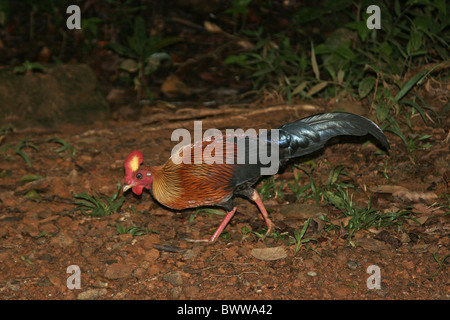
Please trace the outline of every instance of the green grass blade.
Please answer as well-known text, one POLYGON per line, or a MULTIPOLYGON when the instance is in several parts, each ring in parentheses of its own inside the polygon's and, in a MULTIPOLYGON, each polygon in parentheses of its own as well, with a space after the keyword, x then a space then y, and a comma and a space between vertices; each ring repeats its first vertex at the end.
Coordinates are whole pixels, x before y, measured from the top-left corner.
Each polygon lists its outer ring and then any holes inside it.
POLYGON ((411 90, 413 86, 417 84, 428 71, 429 70, 425 69, 421 71, 420 71, 409 80, 405 83, 401 89, 394 98, 394 102, 398 102, 401 99, 411 90))

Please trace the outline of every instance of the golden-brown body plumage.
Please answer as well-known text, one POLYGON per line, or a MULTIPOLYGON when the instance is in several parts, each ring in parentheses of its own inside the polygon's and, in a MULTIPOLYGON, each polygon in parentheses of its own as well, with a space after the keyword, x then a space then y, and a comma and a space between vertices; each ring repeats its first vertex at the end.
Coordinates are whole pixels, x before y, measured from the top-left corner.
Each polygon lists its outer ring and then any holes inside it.
POLYGON ((226 159, 227 153, 231 152, 235 155, 235 145, 231 144, 227 145, 222 137, 216 139, 212 137, 211 139, 201 141, 192 145, 183 147, 174 154, 163 166, 155 167, 148 167, 148 170, 152 172, 153 176, 152 192, 155 198, 162 204, 170 208, 177 209, 193 208, 201 206, 214 205, 226 202, 232 197, 234 187, 231 182, 234 168, 236 168, 236 164, 226 164, 226 159), (222 163, 210 163, 217 154, 221 145, 222 151, 222 163), (216 143, 211 153, 205 153, 205 148, 212 145, 212 143, 216 143), (199 160, 200 158, 202 163, 194 163, 199 160))

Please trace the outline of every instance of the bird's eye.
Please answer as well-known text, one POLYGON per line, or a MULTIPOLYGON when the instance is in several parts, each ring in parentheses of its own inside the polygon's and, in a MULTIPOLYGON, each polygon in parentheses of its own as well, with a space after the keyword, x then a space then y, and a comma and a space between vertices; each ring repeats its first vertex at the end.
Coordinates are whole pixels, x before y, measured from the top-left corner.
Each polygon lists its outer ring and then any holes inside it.
POLYGON ((136 176, 137 179, 142 179, 142 177, 143 177, 141 173, 138 173, 136 176))

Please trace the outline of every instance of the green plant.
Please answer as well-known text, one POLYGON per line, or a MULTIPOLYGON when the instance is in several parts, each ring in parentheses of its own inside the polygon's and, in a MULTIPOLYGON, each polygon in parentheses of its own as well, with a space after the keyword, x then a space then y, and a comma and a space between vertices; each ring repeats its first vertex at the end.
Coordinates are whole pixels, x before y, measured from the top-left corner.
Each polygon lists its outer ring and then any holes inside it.
POLYGON ((17 73, 25 73, 35 71, 44 72, 45 68, 38 62, 29 62, 27 59, 21 66, 17 66, 14 68, 14 72, 17 73))
POLYGON ((42 176, 38 175, 30 174, 26 175, 25 175, 19 180, 22 182, 26 183, 39 180, 42 179, 42 176))
POLYGON ((22 150, 25 148, 32 148, 37 151, 39 151, 39 148, 35 145, 33 143, 29 142, 29 137, 23 139, 16 145, 15 149, 15 153, 21 156, 25 161, 30 168, 32 168, 32 165, 30 160, 27 154, 22 150))
POLYGON ((168 37, 164 38, 154 37, 148 37, 144 19, 142 16, 138 16, 134 22, 133 36, 128 37, 128 44, 125 46, 118 43, 111 43, 108 47, 126 59, 121 63, 120 68, 129 73, 135 75, 134 80, 135 88, 138 93, 138 97, 142 97, 144 90, 151 99, 152 95, 148 89, 146 77, 157 70, 163 61, 171 61, 171 57, 167 53, 159 51, 162 49, 180 41, 180 39, 176 37, 168 37))
POLYGON ((448 257, 450 257, 450 254, 448 254, 444 256, 443 256, 440 260, 438 255, 437 252, 433 252, 435 253, 432 253, 434 260, 438 263, 439 267, 442 267, 448 257))
POLYGON ((25 257, 21 255, 20 258, 23 262, 24 261, 30 265, 33 265, 33 263, 30 259, 26 258, 25 257))
POLYGON ((413 213, 409 210, 399 210, 395 212, 380 212, 371 206, 371 200, 370 198, 367 207, 363 208, 356 205, 353 201, 353 194, 349 195, 348 190, 344 190, 338 187, 334 192, 328 191, 324 194, 325 201, 339 209, 344 215, 351 218, 346 226, 340 226, 344 227, 348 234, 348 240, 353 246, 352 238, 355 233, 360 230, 364 230, 372 227, 377 228, 384 228, 402 224, 402 218, 410 219, 416 221, 411 215, 413 213))
POLYGON ((118 198, 121 188, 120 182, 118 182, 118 190, 110 197, 105 196, 101 197, 97 195, 89 195, 85 193, 82 193, 74 195, 74 199, 80 199, 73 202, 78 206, 75 209, 75 211, 80 211, 82 214, 90 216, 103 216, 110 215, 117 212, 122 205, 125 199, 123 195, 119 198, 118 198))
MULTIPOLYGON (((0 145, 2 144, 6 137, 8 133, 13 131, 14 130, 14 126, 10 123, 0 128, 0 145)), ((2 153, 6 151, 9 147, 11 145, 7 144, 5 145, 0 147, 0 152, 2 153)))
POLYGON ((233 0, 231 4, 231 7, 226 10, 225 9, 225 13, 231 14, 233 19, 236 20, 240 16, 241 16, 243 21, 242 24, 242 28, 245 24, 245 23, 247 15, 247 11, 248 7, 252 0, 233 0))
POLYGON ((284 198, 284 195, 282 191, 281 191, 283 187, 284 183, 285 182, 281 182, 278 188, 275 182, 275 178, 272 176, 263 180, 263 183, 259 191, 262 200, 266 200, 273 197, 276 198, 284 198))
POLYGON ((153 232, 145 228, 134 226, 125 227, 120 223, 116 223, 115 225, 118 233, 121 234, 130 234, 133 236, 139 236, 148 234, 153 232))
MULTIPOLYGON (((315 241, 315 239, 309 238, 304 238, 304 236, 309 226, 310 220, 312 218, 308 218, 299 234, 299 232, 296 229, 294 232, 294 237, 296 245, 295 251, 294 254, 295 255, 298 253, 301 248, 302 245, 312 241, 315 241)), ((307 249, 311 249, 309 246, 305 245, 307 249)), ((317 250, 313 249, 316 253, 318 253, 317 250)))
POLYGON ((336 229, 340 227, 345 229, 348 234, 348 240, 352 243, 352 237, 358 231, 372 227, 379 228, 383 228, 402 224, 403 219, 408 219, 415 220, 410 210, 401 210, 394 212, 380 212, 371 206, 371 200, 370 198, 367 207, 359 207, 353 200, 353 194, 349 194, 349 189, 353 189, 354 185, 341 179, 347 176, 343 166, 337 166, 332 168, 325 184, 318 183, 313 178, 313 173, 314 167, 309 170, 300 166, 296 167, 304 171, 309 177, 309 183, 305 184, 303 192, 305 199, 314 198, 317 206, 322 201, 337 208, 345 216, 350 218, 346 226, 335 226, 326 215, 318 217, 326 223, 326 230, 336 229))
POLYGON ((309 182, 304 185, 303 187, 299 188, 299 192, 304 195, 303 197, 305 200, 310 198, 314 198, 316 205, 318 206, 325 193, 338 188, 355 188, 352 184, 342 181, 341 181, 340 177, 349 175, 344 171, 345 166, 337 166, 332 168, 327 179, 326 185, 322 185, 316 182, 313 177, 313 172, 316 166, 313 164, 310 170, 300 165, 296 165, 296 167, 306 173, 309 178, 309 182), (310 189, 312 191, 309 193, 305 192, 310 189))
POLYGON ((369 29, 366 24, 369 14, 363 9, 367 3, 352 5, 348 0, 339 1, 328 1, 322 6, 302 6, 293 15, 291 23, 295 31, 281 35, 265 35, 261 26, 258 30, 242 30, 243 35, 254 45, 249 51, 228 56, 225 60, 225 64, 233 64, 241 67, 243 75, 253 80, 255 89, 276 90, 290 102, 292 97, 298 95, 305 98, 321 95, 326 98, 340 99, 345 98, 367 100, 384 130, 392 132, 401 138, 408 152, 414 149, 417 143, 408 138, 408 133, 403 129, 405 124, 415 136, 411 124, 411 115, 419 113, 424 122, 439 120, 436 113, 426 105, 424 100, 415 89, 422 85, 426 79, 435 74, 447 81, 448 73, 436 71, 447 68, 444 62, 449 60, 450 37, 447 31, 450 13, 444 0, 414 1, 381 1, 377 3, 382 13, 381 21, 382 29, 369 29), (317 21, 319 29, 324 28, 323 37, 310 35, 301 31, 305 25, 317 21), (335 29, 330 31, 329 26, 335 29))
POLYGON ((81 24, 82 29, 86 37, 86 41, 83 45, 83 53, 88 53, 95 45, 97 41, 98 37, 98 28, 100 24, 104 22, 103 20, 97 17, 88 17, 90 18, 86 18, 82 19, 81 24))
POLYGON ((241 233, 243 234, 244 238, 244 239, 250 235, 254 235, 259 239, 271 238, 276 242, 282 240, 290 239, 289 238, 289 236, 287 232, 281 232, 275 231, 271 233, 273 234, 267 235, 266 234, 267 229, 266 228, 259 230, 255 231, 249 230, 251 229, 246 226, 245 226, 241 228, 241 233))
POLYGON ((0 178, 2 178, 6 177, 10 178, 12 174, 12 171, 9 169, 0 169, 0 178))
MULTIPOLYGON (((405 145, 409 153, 416 150, 415 145, 416 141, 408 140, 400 127, 398 117, 399 114, 403 115, 404 121, 403 121, 412 132, 411 118, 410 114, 413 115, 417 112, 426 123, 427 119, 426 111, 431 111, 436 115, 434 111, 428 107, 421 97, 414 93, 413 94, 413 99, 405 99, 405 97, 412 88, 422 82, 429 74, 433 70, 422 70, 415 75, 403 85, 398 84, 399 86, 399 91, 394 97, 390 88, 384 88, 376 95, 377 105, 375 108, 377 118, 379 122, 385 122, 385 124, 381 127, 386 131, 392 132, 401 138, 405 145), (409 107, 412 108, 410 112, 405 109, 409 107)), ((428 138, 431 136, 421 139, 423 140, 428 138)), ((438 117, 436 121, 440 121, 438 117)))
POLYGON ((189 219, 189 223, 192 223, 195 219, 196 216, 200 213, 206 213, 209 215, 213 214, 218 215, 225 215, 225 213, 223 210, 211 208, 203 207, 198 207, 200 208, 196 208, 195 212, 190 215, 189 219))
POLYGON ((303 176, 303 174, 300 174, 298 170, 297 170, 295 171, 294 172, 294 180, 292 183, 288 183, 288 186, 293 192, 296 197, 297 200, 300 200, 302 196, 304 197, 306 196, 305 191, 311 186, 305 185, 300 186, 301 184, 301 180, 300 180, 303 176))
POLYGON ((384 163, 385 164, 377 164, 378 168, 379 166, 381 170, 378 170, 378 173, 382 174, 384 178, 388 181, 388 183, 390 182, 390 178, 388 174, 388 167, 389 169, 388 160, 389 162, 388 158, 384 163))
POLYGON ((432 137, 432 135, 426 134, 422 135, 409 135, 408 137, 410 138, 408 142, 407 149, 409 153, 411 153, 419 149, 426 149, 432 147, 431 143, 425 142, 425 141, 432 137))
POLYGON ((77 152, 75 148, 73 147, 68 143, 64 140, 59 138, 50 138, 45 141, 49 142, 53 142, 63 145, 55 151, 58 153, 61 153, 65 151, 70 151, 68 152, 72 155, 70 156, 75 156, 77 152))
MULTIPOLYGON (((437 201, 430 205, 430 209, 432 206, 434 212, 435 209, 436 210, 440 209, 444 210, 444 212, 443 216, 445 216, 450 215, 450 193, 446 192, 448 193, 442 193, 439 197, 437 201)), ((446 177, 445 174, 443 178, 446 183, 448 183, 448 177, 446 177)))
POLYGON ((238 65, 244 69, 246 75, 253 80, 255 88, 261 90, 263 89, 276 90, 289 99, 293 96, 300 93, 309 83, 305 81, 301 74, 305 69, 308 63, 306 52, 298 52, 297 48, 291 46, 291 40, 286 36, 282 34, 273 35, 274 39, 270 38, 262 38, 263 28, 261 27, 256 31, 243 31, 246 35, 255 38, 256 43, 251 51, 235 55, 234 54, 227 57, 224 62, 226 64, 234 64, 238 65))
POLYGON ((0 24, 3 28, 8 20, 9 20, 11 12, 10 9, 10 1, 8 0, 1 0, 0 3, 0 24))
POLYGON ((8 132, 12 132, 14 129, 14 125, 10 123, 7 124, 0 128, 0 137, 5 136, 8 132))

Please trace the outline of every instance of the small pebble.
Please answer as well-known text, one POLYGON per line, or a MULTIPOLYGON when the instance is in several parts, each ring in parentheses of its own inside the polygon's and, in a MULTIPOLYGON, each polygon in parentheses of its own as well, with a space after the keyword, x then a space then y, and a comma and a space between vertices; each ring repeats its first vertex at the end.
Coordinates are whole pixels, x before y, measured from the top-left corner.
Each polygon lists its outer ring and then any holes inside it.
POLYGON ((360 265, 360 263, 356 261, 350 260, 348 260, 347 263, 348 268, 352 270, 356 270, 360 265))

